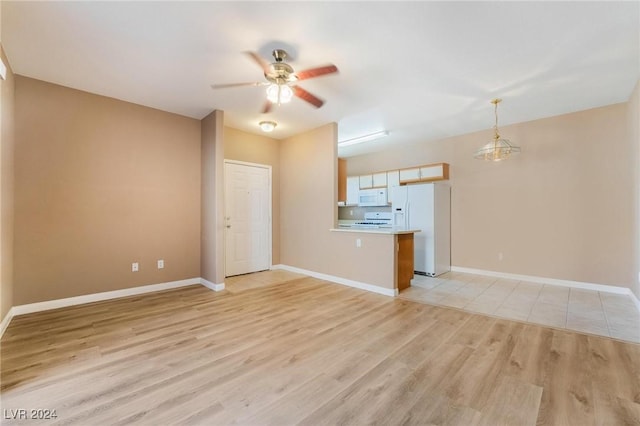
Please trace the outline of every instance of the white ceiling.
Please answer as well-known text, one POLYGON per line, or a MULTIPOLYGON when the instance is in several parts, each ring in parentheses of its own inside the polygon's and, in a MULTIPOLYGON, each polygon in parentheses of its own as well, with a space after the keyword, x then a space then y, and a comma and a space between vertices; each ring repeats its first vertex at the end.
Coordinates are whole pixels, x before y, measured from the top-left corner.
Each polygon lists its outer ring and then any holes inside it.
POLYGON ((493 122, 492 98, 501 96, 500 123, 504 125, 626 101, 640 75, 640 2, 147 2, 2 2, 2 42, 15 73, 200 119, 216 108, 225 111, 225 125, 259 134, 258 121, 269 118, 280 123, 271 136, 280 139, 332 122, 338 122, 340 140, 385 129, 391 133, 382 140, 340 149, 340 156, 355 155, 409 142, 426 141, 490 128, 493 122), (252 87, 212 90, 210 84, 264 81, 261 69, 241 52, 256 51, 269 60, 272 48, 283 47, 293 56, 289 62, 297 71, 334 62, 341 73, 298 83, 327 102, 318 110, 297 98, 265 115, 259 114, 265 98, 264 88, 252 87))

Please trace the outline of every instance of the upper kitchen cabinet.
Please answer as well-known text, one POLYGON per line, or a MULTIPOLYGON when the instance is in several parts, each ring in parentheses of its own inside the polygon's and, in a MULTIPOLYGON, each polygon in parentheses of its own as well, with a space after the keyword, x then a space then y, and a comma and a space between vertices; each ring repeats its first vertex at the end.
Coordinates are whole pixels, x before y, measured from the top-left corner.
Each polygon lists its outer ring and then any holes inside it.
POLYGON ((359 200, 360 181, 358 176, 351 176, 346 178, 346 205, 357 205, 359 200))
POLYGON ((359 176, 359 188, 362 189, 368 189, 373 187, 373 177, 372 173, 367 175, 363 175, 359 176))
MULTIPOLYGON (((391 203, 392 187, 411 183, 428 182, 449 179, 449 164, 445 163, 435 163, 433 164, 423 165, 410 168, 380 172, 356 176, 350 176, 346 178, 346 205, 355 205, 359 203, 358 194, 359 190, 375 188, 387 188, 388 203, 391 203)), ((339 176, 341 170, 339 165, 339 176)), ((338 201, 343 201, 340 197, 338 201)))
POLYGON ((373 187, 376 188, 386 188, 387 186, 387 173, 385 172, 379 172, 381 173, 376 173, 372 175, 373 187))
POLYGON ((442 180, 449 180, 449 163, 436 163, 432 164, 400 170, 399 180, 401 184, 420 182, 428 182, 442 180))
POLYGON ((399 179, 400 183, 417 182, 420 180, 420 169, 421 168, 417 167, 416 168, 412 168, 399 170, 399 179))
POLYGON ((390 171, 386 172, 387 178, 387 184, 388 188, 390 188, 394 186, 399 186, 400 183, 399 170, 392 170, 394 171, 390 171))
POLYGON ((449 180, 449 163, 437 163, 429 165, 420 167, 420 181, 426 181, 449 180))

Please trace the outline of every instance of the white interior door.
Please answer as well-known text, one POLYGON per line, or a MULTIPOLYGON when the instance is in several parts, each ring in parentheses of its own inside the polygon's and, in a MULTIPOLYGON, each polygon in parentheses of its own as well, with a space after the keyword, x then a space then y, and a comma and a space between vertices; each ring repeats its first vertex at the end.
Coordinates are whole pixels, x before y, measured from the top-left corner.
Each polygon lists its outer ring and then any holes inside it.
POLYGON ((271 260, 271 170, 269 166, 254 165, 243 163, 225 162, 225 277, 270 269, 271 260))

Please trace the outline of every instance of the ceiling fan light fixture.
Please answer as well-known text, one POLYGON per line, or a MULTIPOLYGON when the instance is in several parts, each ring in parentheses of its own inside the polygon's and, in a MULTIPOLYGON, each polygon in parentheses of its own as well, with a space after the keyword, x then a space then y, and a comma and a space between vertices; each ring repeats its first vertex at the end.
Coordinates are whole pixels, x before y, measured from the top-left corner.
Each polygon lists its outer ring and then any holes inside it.
POLYGON ((494 136, 492 140, 487 143, 475 152, 474 158, 489 161, 493 161, 495 162, 508 159, 511 154, 518 153, 521 151, 520 147, 513 145, 508 139, 500 138, 498 127, 498 123, 497 106, 503 99, 496 98, 490 101, 495 107, 494 109, 495 117, 494 136))
POLYGON ((279 98, 279 91, 280 93, 279 85, 275 84, 272 84, 267 87, 266 91, 268 100, 273 103, 277 103, 279 98))
POLYGON ((264 82, 256 82, 215 84, 211 85, 212 89, 220 89, 240 87, 262 87, 266 86, 267 101, 261 112, 266 113, 270 111, 272 104, 278 105, 290 102, 294 96, 299 98, 316 108, 322 107, 325 101, 319 98, 313 94, 296 85, 298 81, 315 78, 326 75, 337 73, 338 69, 335 65, 331 64, 295 72, 292 66, 284 61, 288 54, 282 49, 275 49, 272 53, 276 62, 269 63, 255 52, 244 52, 261 68, 266 81, 264 82))
POLYGON ((276 128, 277 124, 276 122, 272 121, 262 121, 258 123, 262 131, 267 132, 271 132, 276 128))
POLYGON ((273 83, 268 86, 266 90, 267 95, 267 99, 271 102, 275 104, 287 103, 290 102, 293 96, 293 91, 288 85, 284 84, 279 84, 273 83))
POLYGON ((280 88, 280 102, 282 103, 286 103, 290 102, 293 96, 293 90, 287 85, 281 85, 280 88))

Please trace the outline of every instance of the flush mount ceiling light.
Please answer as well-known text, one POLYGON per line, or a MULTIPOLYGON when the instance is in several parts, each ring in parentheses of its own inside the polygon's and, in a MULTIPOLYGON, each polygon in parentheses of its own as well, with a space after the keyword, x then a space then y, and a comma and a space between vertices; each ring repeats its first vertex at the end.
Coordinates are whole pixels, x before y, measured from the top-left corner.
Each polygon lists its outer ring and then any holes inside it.
POLYGON ((495 133, 493 139, 475 152, 474 158, 490 161, 499 161, 507 159, 513 153, 520 153, 520 147, 514 145, 508 140, 500 137, 498 127, 498 119, 497 108, 502 99, 494 99, 490 101, 495 106, 494 110, 495 116, 495 124, 494 129, 495 133))
POLYGON ((386 136, 390 133, 385 130, 361 136, 341 141, 338 142, 338 146, 343 147, 361 143, 381 138, 386 136))
POLYGON ((277 125, 277 123, 273 121, 261 121, 259 124, 260 127, 262 131, 267 132, 272 132, 275 128, 277 125))

